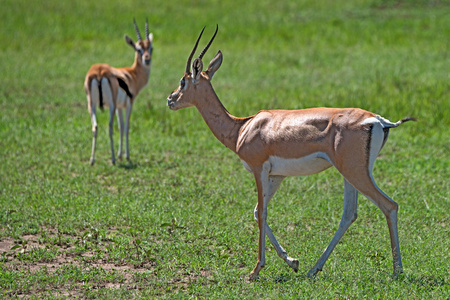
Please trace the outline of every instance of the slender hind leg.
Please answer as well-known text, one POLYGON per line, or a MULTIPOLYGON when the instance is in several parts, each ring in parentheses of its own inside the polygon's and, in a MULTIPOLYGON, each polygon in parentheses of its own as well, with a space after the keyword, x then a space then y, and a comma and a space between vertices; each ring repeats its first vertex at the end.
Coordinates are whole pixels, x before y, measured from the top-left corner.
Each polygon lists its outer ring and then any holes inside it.
MULTIPOLYGON (((375 161, 386 140, 386 133, 383 124, 374 121, 370 127, 370 137, 366 148, 370 151, 361 151, 356 155, 349 156, 343 151, 340 152, 341 158, 338 169, 348 182, 362 194, 370 200, 382 211, 386 218, 389 230, 393 257, 393 272, 395 277, 402 272, 402 265, 399 244, 397 219, 398 209, 398 204, 388 197, 376 184, 372 176, 372 172, 375 161), (362 165, 351 167, 351 163, 345 164, 345 161, 351 162, 354 161, 367 161, 367 166, 362 165)), ((355 147, 355 145, 350 146, 355 147)))
POLYGON ((109 128, 109 132, 111 151, 111 158, 112 164, 115 164, 114 146, 113 141, 113 127, 115 110, 116 110, 110 85, 108 79, 104 78, 103 78, 101 82, 102 90, 104 98, 109 104, 110 114, 109 128))
POLYGON ((88 104, 88 109, 91 117, 92 127, 93 138, 92 143, 92 148, 90 160, 90 164, 94 166, 95 160, 95 152, 97 135, 97 131, 98 127, 96 117, 96 107, 99 101, 99 97, 98 82, 95 78, 91 81, 90 94, 89 92, 87 96, 88 104))
POLYGON ((355 187, 378 207, 382 211, 386 218, 390 236, 391 246, 393 258, 393 276, 396 277, 403 272, 403 269, 401 259, 398 231, 398 204, 390 198, 380 189, 378 187, 371 176, 368 176, 365 184, 361 182, 361 186, 357 186, 361 181, 359 180, 355 187))
POLYGON ((317 272, 321 271, 328 258, 335 247, 346 231, 350 226, 357 218, 357 202, 358 192, 348 181, 344 179, 344 209, 342 217, 338 229, 330 243, 317 262, 311 270, 307 274, 308 278, 314 276, 317 272))
POLYGON ((403 272, 400 252, 398 232, 398 204, 385 194, 376 184, 372 176, 372 172, 375 161, 385 142, 386 142, 387 134, 384 127, 378 123, 374 123, 372 127, 370 144, 369 145, 369 155, 368 172, 362 172, 356 176, 346 177, 354 186, 357 189, 377 206, 382 211, 386 218, 390 236, 391 246, 393 257, 393 275, 396 277, 403 272))

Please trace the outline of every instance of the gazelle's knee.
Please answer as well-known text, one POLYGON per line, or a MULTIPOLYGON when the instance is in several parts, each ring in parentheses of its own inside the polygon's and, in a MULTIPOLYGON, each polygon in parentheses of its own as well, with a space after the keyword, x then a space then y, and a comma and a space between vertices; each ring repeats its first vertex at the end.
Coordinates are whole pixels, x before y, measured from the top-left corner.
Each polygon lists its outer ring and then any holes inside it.
POLYGON ((345 230, 352 224, 356 221, 357 217, 357 213, 355 212, 354 214, 350 215, 344 215, 341 220, 339 225, 340 229, 344 229, 345 230))
POLYGON ((350 220, 350 222, 351 224, 356 221, 357 217, 358 217, 356 212, 355 212, 350 220))
POLYGON ((399 205, 395 202, 391 200, 389 202, 382 206, 380 208, 385 216, 389 218, 392 217, 396 217, 399 209, 399 205))

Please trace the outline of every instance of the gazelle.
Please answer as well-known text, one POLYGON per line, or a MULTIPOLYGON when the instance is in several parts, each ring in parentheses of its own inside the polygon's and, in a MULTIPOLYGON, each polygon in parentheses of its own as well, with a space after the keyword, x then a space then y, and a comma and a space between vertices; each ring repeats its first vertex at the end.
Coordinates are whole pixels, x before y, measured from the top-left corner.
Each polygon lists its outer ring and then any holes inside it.
POLYGON ((89 113, 91 117, 93 137, 92 148, 92 153, 89 164, 93 165, 95 161, 95 152, 97 132, 96 108, 98 104, 102 110, 104 106, 109 107, 110 116, 109 131, 112 164, 115 164, 115 160, 113 140, 113 127, 114 115, 117 111, 117 116, 119 125, 120 137, 118 156, 122 160, 123 136, 125 130, 126 146, 126 159, 130 160, 129 151, 129 125, 132 108, 133 103, 140 91, 148 84, 150 73, 153 45, 153 34, 148 31, 148 19, 145 25, 145 40, 142 40, 141 35, 135 20, 133 20, 138 40, 136 44, 128 35, 125 35, 125 41, 135 50, 135 58, 132 67, 115 68, 105 64, 96 64, 92 65, 87 74, 85 79, 84 86, 87 96, 89 113), (125 123, 125 127, 124 125, 122 109, 126 110, 125 123))
POLYGON ((344 210, 338 230, 328 246, 312 269, 306 274, 310 277, 321 271, 329 256, 347 229, 357 219, 357 200, 358 192, 362 193, 382 211, 386 218, 389 230, 393 257, 394 275, 397 276, 402 270, 397 224, 398 205, 377 187, 372 176, 372 169, 377 156, 387 140, 390 129, 414 118, 407 118, 393 123, 373 113, 357 108, 315 108, 299 110, 266 110, 245 118, 238 118, 231 115, 221 103, 211 84, 211 79, 222 64, 222 54, 219 50, 206 70, 202 71, 203 67, 202 58, 216 36, 218 28, 198 58, 193 61, 191 70, 191 61, 203 32, 203 28, 188 59, 185 72, 177 89, 171 93, 167 99, 167 104, 172 111, 192 106, 196 107, 217 139, 239 156, 245 168, 254 175, 258 193, 258 201, 254 211, 254 217, 259 227, 259 249, 257 263, 250 275, 250 280, 255 280, 265 264, 265 236, 266 234, 279 255, 296 273, 299 267, 298 260, 291 258, 278 242, 267 223, 267 205, 285 177, 315 174, 333 166, 344 176, 344 210))

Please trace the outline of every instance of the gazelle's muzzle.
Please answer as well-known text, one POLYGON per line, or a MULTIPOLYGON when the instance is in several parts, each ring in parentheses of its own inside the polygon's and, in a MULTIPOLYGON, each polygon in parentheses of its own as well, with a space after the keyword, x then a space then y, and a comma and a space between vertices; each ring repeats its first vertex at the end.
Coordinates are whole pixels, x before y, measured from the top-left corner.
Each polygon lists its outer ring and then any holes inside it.
POLYGON ((167 101, 167 105, 170 109, 174 110, 176 109, 175 107, 177 102, 180 97, 180 89, 179 87, 175 90, 168 96, 167 101))
POLYGON ((176 103, 176 99, 174 99, 173 95, 175 94, 173 93, 172 93, 168 96, 167 101, 167 105, 170 109, 174 109, 175 103, 176 103))

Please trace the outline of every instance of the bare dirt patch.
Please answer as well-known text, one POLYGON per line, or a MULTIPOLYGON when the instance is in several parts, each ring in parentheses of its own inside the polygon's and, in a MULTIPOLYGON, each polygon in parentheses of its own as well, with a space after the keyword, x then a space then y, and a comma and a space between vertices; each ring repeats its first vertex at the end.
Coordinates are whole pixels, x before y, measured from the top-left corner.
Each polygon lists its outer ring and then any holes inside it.
MULTIPOLYGON (((74 251, 77 247, 73 242, 80 243, 80 238, 68 235, 59 234, 54 230, 46 230, 44 237, 40 234, 22 236, 19 240, 8 237, 0 237, 0 270, 16 273, 31 277, 37 274, 48 278, 61 276, 65 269, 72 268, 89 276, 90 272, 98 272, 104 274, 96 278, 83 281, 76 279, 59 284, 51 281, 29 285, 24 284, 5 292, 4 296, 14 296, 25 297, 50 294, 54 296, 84 297, 87 283, 90 290, 101 289, 111 289, 140 290, 155 285, 162 285, 171 286, 171 290, 186 291, 190 285, 201 278, 205 278, 210 276, 207 271, 196 272, 182 271, 177 272, 177 276, 171 279, 165 279, 163 283, 157 276, 158 262, 154 260, 144 260, 137 264, 124 261, 111 261, 104 252, 98 259, 98 250, 74 251), (50 250, 54 255, 50 257, 26 258, 37 252, 50 250), (49 240, 54 241, 49 244, 49 240)), ((100 248, 108 248, 108 241, 96 244, 100 248)))

